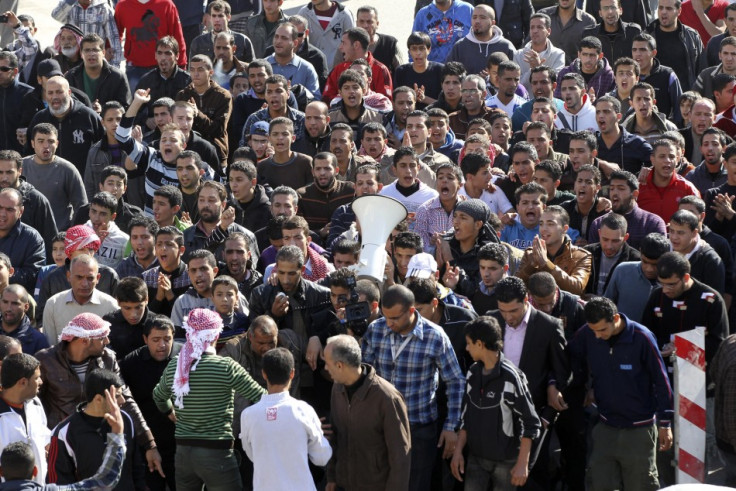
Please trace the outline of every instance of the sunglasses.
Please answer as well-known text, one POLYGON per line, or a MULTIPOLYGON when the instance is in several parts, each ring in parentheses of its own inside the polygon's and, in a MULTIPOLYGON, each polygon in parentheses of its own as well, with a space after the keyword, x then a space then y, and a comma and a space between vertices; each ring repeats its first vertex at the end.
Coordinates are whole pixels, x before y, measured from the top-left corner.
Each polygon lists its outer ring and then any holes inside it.
POLYGON ((13 68, 12 67, 4 66, 0 66, 0 72, 8 72, 13 70, 13 68))

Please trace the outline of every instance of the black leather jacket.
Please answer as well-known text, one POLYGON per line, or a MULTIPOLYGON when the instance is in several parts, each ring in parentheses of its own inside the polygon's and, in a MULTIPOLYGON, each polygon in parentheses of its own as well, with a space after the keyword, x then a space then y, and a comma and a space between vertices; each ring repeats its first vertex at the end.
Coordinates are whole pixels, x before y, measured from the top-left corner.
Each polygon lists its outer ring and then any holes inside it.
POLYGON ((329 289, 302 278, 294 297, 301 307, 290 307, 285 316, 275 317, 271 312, 271 307, 277 295, 282 292, 281 287, 268 284, 260 285, 253 290, 250 300, 250 318, 251 322, 260 315, 266 314, 272 316, 280 329, 294 329, 294 312, 301 309, 304 313, 304 321, 307 338, 315 335, 320 326, 316 325, 316 315, 331 306, 329 289))

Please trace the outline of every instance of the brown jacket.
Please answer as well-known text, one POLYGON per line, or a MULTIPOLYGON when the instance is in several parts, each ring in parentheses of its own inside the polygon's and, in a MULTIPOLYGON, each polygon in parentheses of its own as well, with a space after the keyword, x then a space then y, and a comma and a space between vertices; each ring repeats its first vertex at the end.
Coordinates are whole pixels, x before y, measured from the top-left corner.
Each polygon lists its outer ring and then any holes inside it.
POLYGON ((352 182, 335 179, 328 189, 319 188, 316 182, 297 190, 299 197, 299 201, 298 214, 304 217, 307 221, 311 230, 318 231, 330 222, 332 215, 339 206, 350 203, 353 199, 355 195, 355 188, 352 182))
POLYGON ((545 267, 539 267, 532 261, 532 246, 525 250, 517 276, 527 283, 532 274, 541 271, 549 272, 554 278, 559 288, 575 295, 583 295, 592 270, 592 254, 586 250, 573 245, 566 236, 562 248, 553 261, 547 259, 545 267))
POLYGON ((336 482, 339 487, 353 491, 403 491, 408 488, 411 462, 410 447, 410 430, 406 406, 402 395, 388 382, 376 374, 375 369, 363 363, 362 367, 367 374, 362 386, 356 390, 350 401, 344 385, 335 383, 332 390, 331 415, 334 432, 331 442, 333 449, 333 456, 327 467, 328 482, 336 482))
POLYGON ((466 109, 464 107, 458 111, 454 112, 449 115, 449 124, 454 133, 456 138, 459 139, 464 140, 471 120, 478 118, 482 118, 490 123, 491 119, 493 115, 500 112, 504 112, 498 108, 490 109, 484 105, 482 107, 482 113, 474 116, 469 116, 466 109))
MULTIPOLYGON (((75 412, 77 406, 86 400, 84 392, 84 385, 70 365, 67 355, 66 348, 69 342, 63 341, 55 345, 38 352, 35 356, 40 362, 41 375, 43 382, 39 392, 39 397, 44 407, 49 428, 53 428, 64 419, 75 412)), ((133 420, 135 429, 136 441, 147 450, 155 445, 153 436, 127 386, 123 386, 123 395, 126 402, 121 408, 129 414, 133 420)), ((90 357, 86 375, 96 369, 106 369, 112 371, 120 376, 120 371, 114 351, 104 347, 103 355, 90 357)))
POLYGON ((180 91, 175 98, 179 101, 188 101, 192 98, 196 103, 198 111, 193 123, 193 130, 199 132, 204 139, 214 144, 221 162, 227 162, 228 146, 227 125, 233 109, 231 93, 211 80, 209 89, 202 95, 197 94, 192 83, 180 91))

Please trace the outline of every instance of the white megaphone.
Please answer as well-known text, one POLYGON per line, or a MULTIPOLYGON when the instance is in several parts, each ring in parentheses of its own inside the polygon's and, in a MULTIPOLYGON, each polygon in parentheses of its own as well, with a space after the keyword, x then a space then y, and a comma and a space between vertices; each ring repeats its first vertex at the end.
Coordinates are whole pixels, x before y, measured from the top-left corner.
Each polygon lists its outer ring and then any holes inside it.
POLYGON ((401 221, 405 219, 408 213, 404 205, 396 199, 380 195, 371 195, 357 198, 352 202, 352 209, 360 224, 361 244, 361 249, 357 272, 359 278, 367 277, 373 279, 379 283, 383 281, 386 258, 385 244, 392 231, 401 221))

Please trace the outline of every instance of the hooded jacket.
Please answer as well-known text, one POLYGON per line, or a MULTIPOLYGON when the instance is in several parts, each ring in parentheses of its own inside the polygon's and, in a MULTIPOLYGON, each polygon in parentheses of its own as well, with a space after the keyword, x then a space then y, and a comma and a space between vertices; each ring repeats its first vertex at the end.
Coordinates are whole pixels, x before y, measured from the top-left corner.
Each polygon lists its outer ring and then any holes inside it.
MULTIPOLYGON (((598 69, 596 72, 586 84, 586 93, 590 88, 594 89, 596 98, 602 97, 615 88, 615 77, 612 69, 607 59, 605 57, 599 60, 598 69)), ((579 73, 582 77, 582 71, 580 59, 575 59, 571 64, 559 71, 556 79, 561 81, 564 75, 568 73, 579 73)), ((558 83, 557 87, 554 92, 554 97, 561 99, 561 83, 558 83)))
POLYGON ((323 52, 331 70, 335 63, 339 45, 342 39, 342 34, 349 29, 356 26, 352 11, 339 2, 335 2, 337 8, 329 23, 326 28, 322 27, 318 18, 314 10, 314 5, 310 2, 299 10, 298 14, 304 17, 308 20, 309 38, 312 44, 323 52))
POLYGON ((440 147, 435 150, 440 153, 446 156, 455 163, 458 163, 459 159, 458 159, 460 152, 464 146, 464 142, 456 138, 454 131, 450 128, 448 128, 444 144, 440 147))
POLYGON ((566 105, 559 111, 555 123, 556 128, 561 130, 566 129, 574 132, 579 131, 588 130, 594 132, 598 131, 598 127, 595 112, 595 108, 590 101, 588 94, 583 94, 582 99, 583 103, 581 109, 575 114, 570 113, 566 105))
POLYGON ((270 202, 265 189, 262 185, 256 185, 254 189, 254 199, 245 205, 245 206, 232 197, 229 201, 229 206, 233 207, 235 211, 235 223, 253 232, 254 232, 268 225, 269 220, 271 216, 270 211, 270 202))
MULTIPOLYGON (((543 64, 550 67, 557 72, 564 68, 565 64, 565 52, 553 45, 547 38, 545 50, 539 53, 539 58, 545 60, 543 64)), ((524 58, 526 53, 533 49, 531 41, 522 48, 516 51, 513 57, 513 61, 517 63, 521 69, 521 84, 532 94, 532 89, 530 80, 531 68, 524 58)))
POLYGON ((431 40, 431 50, 428 56, 428 60, 440 63, 444 63, 455 44, 469 33, 471 28, 473 7, 470 3, 460 0, 454 0, 446 13, 441 11, 434 2, 422 8, 415 17, 412 31, 426 32, 431 40))
POLYGON ((454 236, 454 231, 444 236, 443 243, 443 257, 452 257, 449 262, 451 266, 458 266, 461 270, 460 275, 460 279, 455 289, 456 293, 469 297, 473 295, 478 286, 480 279, 479 266, 477 256, 479 249, 484 245, 490 243, 500 243, 496 230, 488 223, 484 223, 483 227, 479 231, 475 245, 468 251, 463 253, 460 248, 460 244, 454 236))
POLYGON ((465 66, 468 74, 477 74, 486 69, 488 57, 493 53, 498 52, 502 52, 507 55, 509 59, 514 59, 515 49, 513 44, 503 36, 503 32, 500 27, 493 25, 491 31, 491 39, 487 41, 481 41, 476 38, 472 31, 471 31, 462 39, 453 46, 445 62, 455 61, 460 62, 465 66))
MULTIPOLYGON (((42 123, 49 123, 57 129, 59 142, 56 155, 72 163, 79 170, 80 175, 84 175, 84 170, 88 153, 93 144, 103 138, 104 132, 99 115, 91 109, 86 107, 71 97, 71 104, 69 112, 61 119, 52 115, 48 107, 38 112, 31 121, 27 129, 27 134, 31 136, 36 125, 42 123)), ((34 153, 30 143, 31 139, 29 137, 24 150, 24 155, 30 155, 34 153)))

